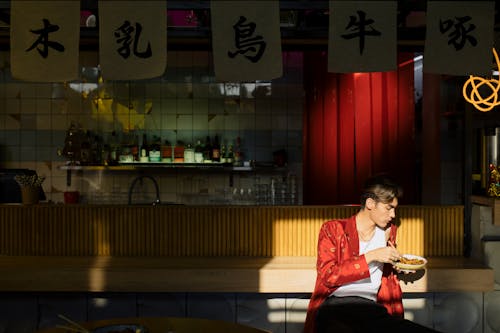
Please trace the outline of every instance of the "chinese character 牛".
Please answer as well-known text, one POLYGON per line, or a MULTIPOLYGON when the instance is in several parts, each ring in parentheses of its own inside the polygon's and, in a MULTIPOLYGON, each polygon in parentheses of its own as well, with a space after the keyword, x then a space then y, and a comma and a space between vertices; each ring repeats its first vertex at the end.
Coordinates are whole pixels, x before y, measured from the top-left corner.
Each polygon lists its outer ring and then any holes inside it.
POLYGON ((345 39, 350 39, 354 38, 359 37, 359 44, 360 54, 363 54, 365 43, 365 36, 381 36, 381 33, 375 29, 371 26, 375 21, 372 19, 366 19, 366 13, 363 11, 357 10, 358 18, 355 16, 350 16, 350 20, 348 24, 345 29, 353 32, 341 35, 345 39))

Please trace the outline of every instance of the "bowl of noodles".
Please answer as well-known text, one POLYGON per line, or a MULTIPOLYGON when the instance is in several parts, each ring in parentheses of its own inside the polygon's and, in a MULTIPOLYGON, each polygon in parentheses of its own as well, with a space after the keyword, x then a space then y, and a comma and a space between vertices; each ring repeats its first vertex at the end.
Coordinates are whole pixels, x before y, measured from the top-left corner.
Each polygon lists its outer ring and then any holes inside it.
POLYGON ((394 263, 395 267, 400 269, 401 270, 416 270, 421 269, 425 267, 427 263, 427 260, 423 257, 417 255, 407 254, 403 254, 399 260, 398 262, 394 263))

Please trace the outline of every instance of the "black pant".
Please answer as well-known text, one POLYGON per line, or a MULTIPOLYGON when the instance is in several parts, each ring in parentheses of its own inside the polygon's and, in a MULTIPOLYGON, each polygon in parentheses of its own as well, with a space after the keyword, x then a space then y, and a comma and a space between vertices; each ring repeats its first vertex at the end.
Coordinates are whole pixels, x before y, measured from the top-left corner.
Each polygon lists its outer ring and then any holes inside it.
POLYGON ((316 333, 360 333, 373 332, 394 333, 398 332, 405 333, 424 333, 439 332, 408 320, 390 315, 384 306, 373 301, 360 297, 337 297, 331 296, 324 301, 318 310, 316 320, 316 333))

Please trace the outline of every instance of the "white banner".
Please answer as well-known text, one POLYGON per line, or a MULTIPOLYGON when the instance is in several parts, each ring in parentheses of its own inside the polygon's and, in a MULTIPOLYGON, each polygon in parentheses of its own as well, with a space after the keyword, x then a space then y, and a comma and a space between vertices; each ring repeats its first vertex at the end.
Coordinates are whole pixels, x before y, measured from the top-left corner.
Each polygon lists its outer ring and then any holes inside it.
POLYGON ((216 79, 220 81, 243 81, 270 80, 282 76, 282 60, 281 45, 279 1, 229 1, 217 0, 211 2, 212 42, 215 73, 216 79))
POLYGON ((329 7, 330 8, 328 46, 328 72, 344 73, 355 72, 374 72, 395 70, 397 66, 397 1, 340 1, 330 0, 329 7))
POLYGON ((10 43, 11 66, 12 76, 16 79, 37 82, 59 82, 77 79, 79 71, 78 65, 79 57, 80 15, 80 1, 47 1, 41 0, 31 1, 26 0, 22 1, 11 1, 11 20, 10 43))
POLYGON ((100 0, 99 6, 100 62, 103 78, 109 80, 128 80, 152 78, 163 75, 166 69, 167 53, 167 6, 166 1, 128 1, 100 0))
POLYGON ((495 3, 491 1, 427 1, 426 38, 424 52, 423 68, 424 72, 428 72, 455 75, 491 75, 492 67, 492 52, 493 44, 495 3))

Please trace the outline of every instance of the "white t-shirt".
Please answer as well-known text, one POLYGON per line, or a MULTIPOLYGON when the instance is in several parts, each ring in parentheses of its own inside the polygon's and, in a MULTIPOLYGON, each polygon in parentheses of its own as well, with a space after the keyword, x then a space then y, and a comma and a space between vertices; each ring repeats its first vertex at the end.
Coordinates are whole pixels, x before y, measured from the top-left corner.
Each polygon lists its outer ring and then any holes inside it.
MULTIPOLYGON (((370 277, 350 283, 341 286, 331 294, 337 297, 356 296, 367 298, 376 302, 378 292, 381 282, 383 267, 383 263, 374 261, 369 264, 370 277)), ((376 226, 374 235, 371 240, 367 242, 359 241, 359 253, 360 255, 372 250, 386 246, 385 231, 376 226)))

